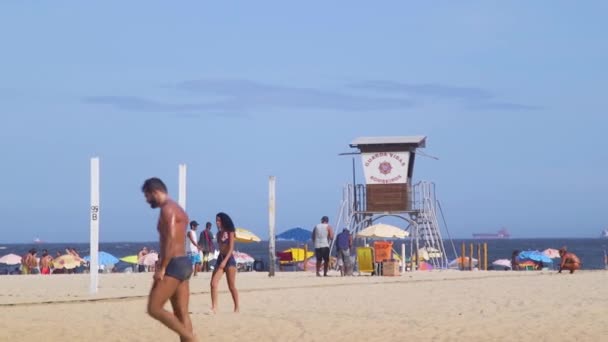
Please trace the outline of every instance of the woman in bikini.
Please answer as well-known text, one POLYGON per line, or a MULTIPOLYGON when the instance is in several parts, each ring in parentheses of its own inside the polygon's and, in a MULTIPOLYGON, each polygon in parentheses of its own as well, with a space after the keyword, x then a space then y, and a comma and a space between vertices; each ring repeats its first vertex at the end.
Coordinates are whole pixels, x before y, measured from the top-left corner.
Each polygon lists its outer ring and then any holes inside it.
POLYGON ((239 303, 238 294, 235 283, 236 275, 237 271, 236 262, 233 255, 235 240, 235 227, 230 217, 223 212, 216 215, 216 224, 218 228, 217 241, 219 250, 219 254, 213 272, 211 280, 211 299, 212 303, 211 314, 217 313, 218 292, 218 286, 223 274, 226 273, 227 283, 233 299, 234 305, 234 313, 239 312, 239 303))

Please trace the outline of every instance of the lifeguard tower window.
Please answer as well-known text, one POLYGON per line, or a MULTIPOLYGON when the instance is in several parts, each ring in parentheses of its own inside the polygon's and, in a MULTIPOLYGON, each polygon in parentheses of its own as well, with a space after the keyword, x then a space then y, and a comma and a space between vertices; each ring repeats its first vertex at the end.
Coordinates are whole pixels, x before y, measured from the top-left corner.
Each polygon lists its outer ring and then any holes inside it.
POLYGON ((350 145, 350 147, 359 149, 361 153, 366 185, 366 207, 365 212, 403 212, 412 210, 412 192, 411 187, 416 149, 425 147, 426 141, 426 136, 404 136, 400 137, 364 137, 355 139, 350 145))

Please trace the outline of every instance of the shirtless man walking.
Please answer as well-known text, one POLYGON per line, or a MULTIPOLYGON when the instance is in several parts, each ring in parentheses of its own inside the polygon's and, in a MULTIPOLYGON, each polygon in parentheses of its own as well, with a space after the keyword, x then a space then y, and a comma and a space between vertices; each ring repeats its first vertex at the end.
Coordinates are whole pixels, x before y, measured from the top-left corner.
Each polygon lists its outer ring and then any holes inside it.
POLYGON ((143 183, 142 191, 151 208, 160 208, 160 212, 157 229, 159 233, 160 251, 158 264, 153 278, 154 282, 149 295, 148 306, 148 312, 150 316, 156 319, 172 330, 179 334, 181 341, 196 341, 188 309, 189 299, 189 281, 192 271, 192 265, 190 259, 186 256, 184 243, 186 235, 187 215, 179 205, 169 198, 165 184, 159 178, 150 178, 143 183), (173 313, 166 311, 163 307, 169 299, 173 308, 173 313))

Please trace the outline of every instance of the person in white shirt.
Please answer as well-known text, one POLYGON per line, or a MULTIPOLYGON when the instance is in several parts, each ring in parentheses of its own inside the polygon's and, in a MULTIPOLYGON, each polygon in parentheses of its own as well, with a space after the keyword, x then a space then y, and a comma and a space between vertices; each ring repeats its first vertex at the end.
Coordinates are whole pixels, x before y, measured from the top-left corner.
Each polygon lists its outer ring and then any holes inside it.
POLYGON ((196 221, 190 221, 190 229, 187 234, 186 239, 186 250, 187 254, 190 258, 193 268, 193 276, 197 276, 198 269, 200 268, 201 260, 200 253, 200 249, 198 245, 197 238, 196 230, 199 225, 196 221))
POLYGON ((320 277, 321 264, 323 260, 324 275, 326 278, 327 274, 330 260, 330 243, 333 239, 333 231, 332 227, 328 224, 329 220, 327 216, 323 216, 320 224, 316 225, 312 233, 312 239, 314 246, 315 250, 316 262, 316 275, 320 277))

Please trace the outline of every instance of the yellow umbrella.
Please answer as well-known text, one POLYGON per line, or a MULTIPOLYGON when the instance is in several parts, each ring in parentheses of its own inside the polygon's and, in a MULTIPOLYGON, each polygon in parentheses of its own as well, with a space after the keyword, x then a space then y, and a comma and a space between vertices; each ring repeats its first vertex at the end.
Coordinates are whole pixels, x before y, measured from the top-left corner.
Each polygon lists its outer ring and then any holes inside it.
MULTIPOLYGON (((292 248, 282 251, 285 252, 291 252, 292 254, 292 261, 296 261, 299 262, 304 261, 305 257, 305 249, 303 248, 292 248)), ((314 256, 314 252, 310 251, 307 251, 306 255, 306 259, 312 258, 314 256)))
POLYGON ((121 261, 132 264, 138 264, 138 255, 132 255, 130 256, 126 256, 120 259, 121 261))
POLYGON ((72 255, 67 254, 56 258, 53 261, 53 267, 56 269, 63 269, 61 268, 69 269, 73 269, 81 265, 81 260, 78 258, 72 255))
POLYGON ((373 238, 404 238, 410 235, 408 232, 397 227, 385 224, 378 224, 367 227, 356 235, 358 237, 373 238))
POLYGON ((255 242, 260 242, 261 240, 260 238, 250 231, 246 229, 242 228, 236 228, 236 234, 235 232, 236 242, 246 243, 255 242))

